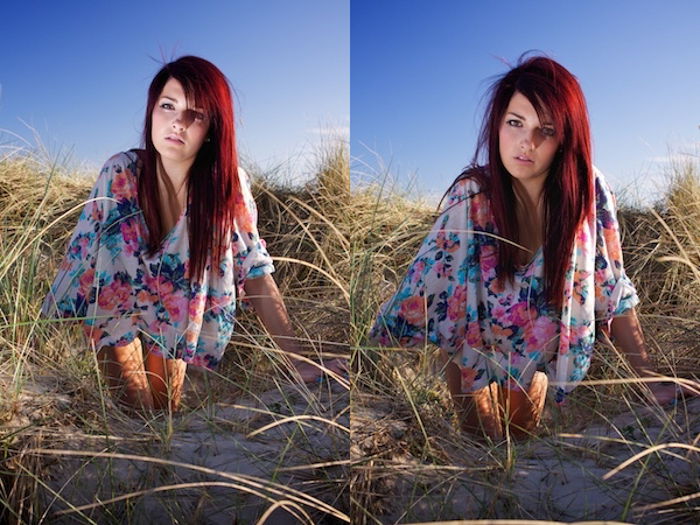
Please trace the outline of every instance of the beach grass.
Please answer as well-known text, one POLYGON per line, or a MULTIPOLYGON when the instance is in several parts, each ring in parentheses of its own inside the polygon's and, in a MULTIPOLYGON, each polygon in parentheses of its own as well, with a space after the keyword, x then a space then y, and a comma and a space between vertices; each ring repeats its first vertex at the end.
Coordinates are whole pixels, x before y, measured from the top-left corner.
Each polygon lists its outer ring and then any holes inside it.
MULTIPOLYGON (((287 370, 283 356, 250 310, 237 316, 237 329, 219 369, 210 373, 190 366, 180 412, 130 416, 114 405, 99 375, 94 352, 87 345, 78 323, 41 319, 38 312, 97 173, 82 176, 37 148, 18 148, 3 155, 0 164, 0 422, 0 523, 232 523, 347 523, 349 504, 349 380, 328 377, 316 385, 303 385, 287 370)), ((347 143, 335 140, 320 152, 309 183, 292 188, 269 182, 275 178, 250 165, 258 208, 260 232, 275 260, 277 279, 297 333, 314 361, 348 355, 350 245, 347 230, 335 225, 350 201, 347 143)))
MULTIPOLYGON (((523 523, 537 519, 560 522, 613 520, 632 523, 696 523, 700 510, 700 398, 685 398, 672 407, 660 407, 611 341, 599 339, 589 374, 562 408, 547 400, 544 417, 535 435, 525 440, 485 441, 460 432, 446 385, 439 368, 436 348, 377 348, 366 338, 380 305, 394 293, 438 214, 435 206, 421 203, 390 188, 391 173, 381 166, 352 190, 360 211, 355 226, 351 302, 353 361, 356 372, 352 393, 352 519, 355 524, 431 522, 435 521, 516 519, 523 523)), ((641 301, 638 312, 655 364, 667 380, 685 384, 697 390, 700 365, 700 315, 700 170, 695 162, 670 167, 667 193, 652 208, 633 208, 620 201, 619 211, 626 271, 636 285, 641 301)))
MULTIPOLYGON (((327 380, 318 385, 299 385, 284 366, 280 353, 251 311, 240 312, 234 337, 217 372, 189 368, 181 412, 132 417, 117 408, 108 395, 78 324, 41 319, 38 312, 94 178, 83 178, 44 152, 16 150, 0 159, 0 522, 17 523, 183 523, 410 523, 452 520, 590 521, 612 520, 631 523, 695 523, 700 507, 700 398, 686 398, 672 407, 658 407, 615 346, 601 338, 588 377, 561 409, 548 400, 543 421, 531 439, 492 442, 461 433, 433 348, 377 348, 367 341, 367 333, 382 302, 392 295, 437 215, 435 206, 397 190, 386 167, 350 186, 348 145, 339 140, 320 149, 310 182, 291 188, 275 182, 281 178, 250 165, 262 234, 275 260, 277 280, 298 333, 312 352, 351 357, 351 380, 327 380)), ((700 359, 700 178, 697 164, 672 167, 666 195, 652 208, 619 207, 626 270, 642 298, 638 312, 658 370, 676 382, 697 380, 700 359)))

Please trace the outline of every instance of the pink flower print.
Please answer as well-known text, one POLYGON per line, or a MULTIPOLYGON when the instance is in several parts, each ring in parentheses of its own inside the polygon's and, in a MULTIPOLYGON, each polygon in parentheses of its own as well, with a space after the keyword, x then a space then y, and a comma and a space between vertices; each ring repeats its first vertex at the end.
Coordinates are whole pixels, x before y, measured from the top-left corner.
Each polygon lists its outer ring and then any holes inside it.
POLYGON ((202 325, 205 303, 205 298, 204 294, 198 293, 194 297, 190 299, 188 306, 188 314, 190 322, 198 325, 202 325))
POLYGON ((436 274, 442 277, 446 277, 447 276, 449 272, 445 263, 441 261, 435 264, 435 270, 436 274))
POLYGON ((79 279, 79 293, 84 297, 86 297, 93 284, 94 279, 95 275, 95 268, 90 268, 81 275, 79 279))
POLYGON ((230 295, 223 295, 221 296, 213 296, 209 297, 209 305, 211 312, 217 315, 221 313, 222 309, 230 305, 232 301, 230 295))
POLYGON ((466 341, 469 346, 476 348, 483 346, 482 337, 480 327, 478 322, 474 321, 469 323, 467 328, 466 341))
POLYGON ((512 307, 508 313, 508 316, 512 324, 519 326, 523 326, 529 322, 533 319, 537 318, 536 312, 531 311, 528 306, 526 302, 522 301, 517 303, 512 307))
POLYGON ((488 245, 483 247, 481 251, 480 262, 481 269, 484 276, 488 279, 494 278, 496 274, 495 269, 497 265, 498 261, 497 254, 495 247, 490 245, 488 245))
POLYGON ((104 215, 99 201, 94 201, 89 205, 91 206, 89 215, 92 220, 99 223, 103 222, 104 215))
POLYGON ((561 332, 560 333, 558 355, 565 355, 569 352, 570 346, 570 333, 567 327, 562 326, 561 332))
POLYGON ((544 349, 557 334, 557 322, 550 319, 545 316, 540 316, 532 325, 528 342, 529 346, 534 347, 537 349, 544 349))
POLYGON ((126 283, 119 281, 113 281, 110 285, 102 289, 99 296, 98 303, 101 308, 108 310, 112 310, 116 308, 123 309, 127 307, 127 302, 131 293, 131 288, 128 283, 126 283))
MULTIPOLYGON (((155 319, 149 323, 148 326, 149 331, 153 334, 160 334, 166 332, 169 328, 168 324, 164 322, 157 319, 155 319)), ((156 343, 150 346, 157 350, 158 346, 156 343)), ((156 352, 159 353, 161 352, 156 352)))
POLYGON ((455 287, 451 296, 448 300, 447 316, 452 321, 464 319, 466 312, 466 308, 467 290, 466 286, 455 286, 455 287))
MULTIPOLYGON (((608 288, 606 285, 598 286, 594 286, 595 292, 595 298, 597 302, 605 304, 607 298, 607 294, 608 288)), ((604 283, 606 280, 605 270, 599 270, 595 272, 595 277, 596 283, 604 283)))
POLYGON ((483 228, 491 221, 490 207, 483 199, 481 196, 476 196, 471 201, 470 208, 471 206, 470 214, 474 225, 483 228))
POLYGON ((588 240, 589 235, 588 234, 588 228, 584 226, 579 228, 578 229, 576 233, 576 240, 578 244, 585 246, 588 240))
POLYGON ((402 301, 399 311, 399 316, 403 317, 409 324, 419 326, 425 324, 426 315, 425 304, 425 298, 420 296, 413 296, 415 297, 410 297, 402 301))
POLYGON ((239 192, 234 204, 234 209, 236 210, 235 217, 236 224, 240 234, 245 234, 248 232, 254 231, 256 227, 253 215, 251 211, 251 206, 247 203, 239 192))
POLYGON ((437 248, 444 251, 453 252, 457 250, 459 246, 456 241, 448 238, 449 234, 443 230, 438 232, 435 240, 437 248))
POLYGON ((161 298, 168 295, 172 293, 174 289, 173 283, 167 279, 163 276, 154 277, 146 276, 145 281, 146 287, 156 296, 161 298))
POLYGON ((126 169, 118 173, 116 173, 112 181, 111 190, 117 200, 129 200, 133 198, 133 194, 129 171, 126 169))
POLYGON ((92 240, 86 235, 82 236, 78 239, 79 251, 79 258, 84 259, 88 253, 88 248, 92 240))
POLYGON ((189 327, 185 332, 185 339, 187 347, 196 348, 199 336, 199 328, 194 329, 189 327))
POLYGON ((188 310, 187 299, 179 294, 171 294, 162 298, 162 302, 172 321, 181 320, 184 313, 188 310))
POLYGON ((574 278, 572 294, 572 298, 574 302, 580 304, 584 304, 581 293, 586 280, 590 274, 584 270, 579 270, 575 272, 574 278))
POLYGON ((137 221, 127 220, 121 222, 120 227, 121 233, 125 243, 125 247, 124 250, 127 255, 133 255, 138 250, 140 230, 136 224, 137 221))
POLYGON ((492 317, 494 321, 497 321, 504 320, 506 316, 506 308, 501 305, 497 305, 499 306, 495 306, 492 310, 492 317))
POLYGON ((411 279, 411 283, 416 283, 421 277, 426 267, 425 261, 419 260, 412 266, 411 271, 412 272, 411 279))
POLYGON ((136 297, 138 302, 146 304, 155 302, 159 299, 156 295, 145 289, 141 289, 138 293, 136 297))
POLYGON ((117 306, 121 309, 126 309, 128 306, 128 302, 131 295, 132 288, 129 283, 121 281, 114 281, 110 286, 113 288, 117 306))
POLYGON ((493 333, 495 337, 501 339, 502 341, 506 340, 511 337, 513 333, 512 329, 503 327, 495 323, 491 327, 493 333))

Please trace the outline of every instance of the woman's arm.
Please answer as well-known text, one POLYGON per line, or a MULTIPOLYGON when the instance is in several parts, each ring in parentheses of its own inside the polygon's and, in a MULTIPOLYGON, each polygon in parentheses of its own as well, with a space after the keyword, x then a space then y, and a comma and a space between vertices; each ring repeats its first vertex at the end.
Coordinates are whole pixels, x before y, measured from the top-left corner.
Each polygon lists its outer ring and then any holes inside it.
MULTIPOLYGON (((244 285, 247 300, 252 304, 259 318, 278 346, 287 353, 287 355, 305 382, 311 382, 322 376, 323 371, 319 366, 307 361, 301 357, 302 347, 294 332, 281 294, 273 277, 268 274, 257 278, 247 279, 244 285)), ((338 374, 343 374, 346 368, 343 360, 335 359, 324 363, 326 368, 338 374)))
MULTIPOLYGON (((622 349, 634 371, 641 377, 652 377, 660 375, 651 362, 636 312, 634 307, 621 315, 614 317, 611 324, 612 335, 614 340, 622 349)), ((658 401, 662 405, 674 400, 678 394, 678 390, 675 384, 654 382, 647 384, 658 401)), ((684 388, 686 392, 693 394, 691 390, 684 388)))

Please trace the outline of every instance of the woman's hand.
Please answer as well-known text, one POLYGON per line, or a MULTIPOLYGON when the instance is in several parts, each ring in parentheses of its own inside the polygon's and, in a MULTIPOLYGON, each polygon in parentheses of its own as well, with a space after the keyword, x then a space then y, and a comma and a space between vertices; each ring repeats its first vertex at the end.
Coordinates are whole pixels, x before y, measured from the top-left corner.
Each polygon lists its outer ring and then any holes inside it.
POLYGON ((317 363, 311 363, 299 360, 295 360, 294 365, 302 380, 306 383, 311 383, 320 382, 325 374, 331 378, 333 373, 346 379, 348 373, 347 362, 345 359, 336 358, 325 362, 321 365, 317 363))
POLYGON ((650 390, 658 403, 662 406, 672 404, 680 397, 684 395, 689 397, 700 395, 700 384, 695 383, 693 386, 686 385, 669 381, 661 381, 648 384, 650 390))
POLYGON ((347 360, 338 358, 324 361, 322 365, 297 357, 302 354, 303 346, 296 337, 292 328, 283 299, 275 282, 271 275, 265 275, 261 277, 247 280, 245 284, 245 291, 248 299, 252 304, 258 316, 267 330, 278 345, 287 355, 305 383, 311 383, 319 381, 325 374, 331 377, 334 373, 345 378, 348 372, 347 360))

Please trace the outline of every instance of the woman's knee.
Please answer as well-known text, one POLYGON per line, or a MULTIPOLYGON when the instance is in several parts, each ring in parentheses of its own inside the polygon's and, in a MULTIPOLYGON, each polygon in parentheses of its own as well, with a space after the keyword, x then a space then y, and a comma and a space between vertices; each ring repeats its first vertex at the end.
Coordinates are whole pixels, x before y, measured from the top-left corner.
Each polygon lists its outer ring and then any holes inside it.
POLYGON ((99 349, 97 355, 99 366, 111 394, 117 403, 131 409, 140 410, 147 410, 153 408, 153 402, 145 372, 140 343, 133 342, 126 345, 118 346, 106 346, 99 349))
POLYGON ((154 408, 163 410, 168 409, 173 410, 177 410, 180 404, 186 371, 187 364, 180 359, 167 359, 159 355, 152 353, 146 354, 145 363, 146 371, 154 403, 154 408))
POLYGON ((517 437, 523 437, 531 434, 539 424, 542 414, 546 397, 547 383, 547 376, 539 372, 534 375, 532 382, 527 389, 512 390, 504 389, 501 401, 505 421, 511 433, 517 437))

